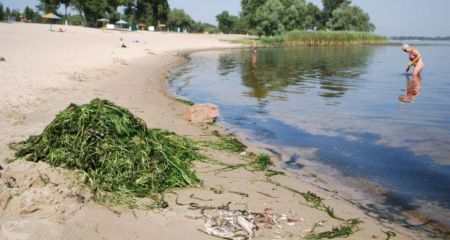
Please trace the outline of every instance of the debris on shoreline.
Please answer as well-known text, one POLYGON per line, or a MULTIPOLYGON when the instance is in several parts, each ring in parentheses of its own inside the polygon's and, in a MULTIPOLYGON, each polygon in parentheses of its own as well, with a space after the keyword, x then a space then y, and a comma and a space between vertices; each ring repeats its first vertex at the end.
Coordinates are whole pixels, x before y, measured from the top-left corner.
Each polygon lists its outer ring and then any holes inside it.
MULTIPOLYGON (((214 236, 227 239, 249 239, 255 236, 257 230, 262 228, 271 229, 273 228, 278 229, 282 229, 282 222, 285 222, 289 224, 295 224, 296 220, 288 219, 286 215, 282 214, 274 214, 270 208, 266 208, 263 212, 260 213, 243 210, 219 210, 216 215, 204 214, 205 222, 204 224, 205 232, 214 236)), ((281 238, 282 236, 279 231, 275 231, 275 238, 281 238)))
POLYGON ((213 123, 216 119, 219 116, 220 112, 219 108, 215 105, 210 103, 206 103, 204 104, 196 104, 188 108, 188 109, 185 114, 185 117, 187 121, 194 123, 213 123))

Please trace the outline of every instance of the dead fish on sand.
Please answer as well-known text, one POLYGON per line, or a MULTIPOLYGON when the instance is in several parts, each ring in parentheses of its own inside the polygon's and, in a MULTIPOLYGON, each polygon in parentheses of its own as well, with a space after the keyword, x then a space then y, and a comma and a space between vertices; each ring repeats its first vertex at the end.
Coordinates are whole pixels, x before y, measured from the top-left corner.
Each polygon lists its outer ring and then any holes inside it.
POLYGON ((205 232, 211 235, 222 238, 235 240, 242 239, 250 239, 255 236, 257 230, 261 227, 269 229, 274 225, 278 228, 281 228, 280 221, 287 221, 286 215, 282 214, 273 214, 271 209, 265 209, 263 213, 259 213, 242 210, 219 210, 215 216, 204 214, 205 222, 204 224, 205 232))

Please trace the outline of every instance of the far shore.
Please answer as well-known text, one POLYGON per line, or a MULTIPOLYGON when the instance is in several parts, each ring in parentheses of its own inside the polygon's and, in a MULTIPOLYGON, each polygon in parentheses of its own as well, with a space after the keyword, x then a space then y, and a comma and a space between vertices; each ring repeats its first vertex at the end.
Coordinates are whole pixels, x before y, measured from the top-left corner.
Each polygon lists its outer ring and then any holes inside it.
MULTIPOLYGON (((195 162, 195 170, 204 183, 202 187, 175 190, 165 195, 169 205, 167 209, 150 210, 130 209, 114 206, 103 206, 90 199, 89 192, 83 191, 78 176, 63 169, 55 169, 44 163, 35 163, 19 160, 9 163, 4 161, 15 156, 8 144, 24 140, 29 136, 39 134, 54 117, 71 103, 84 104, 95 98, 107 99, 128 109, 147 123, 148 127, 166 129, 193 139, 214 139, 213 130, 224 131, 220 126, 191 124, 183 118, 188 106, 176 100, 168 89, 166 76, 170 70, 186 61, 185 54, 201 50, 245 47, 224 40, 247 39, 245 35, 212 35, 179 33, 103 31, 99 29, 53 25, 54 29, 65 28, 66 32, 51 32, 48 25, 19 23, 13 24, 0 23, 0 55, 6 60, 0 62, 0 96, 0 164, 4 169, 0 171, 0 239, 10 240, 15 239, 63 239, 67 240, 84 239, 218 239, 203 232, 204 219, 200 210, 189 208, 192 203, 203 206, 219 206, 228 204, 231 209, 261 212, 268 209, 279 214, 285 214, 293 222, 269 229, 259 229, 254 239, 300 239, 316 227, 315 232, 328 231, 345 223, 342 219, 358 219, 363 221, 357 231, 347 239, 388 239, 394 232, 397 239, 426 239, 424 233, 411 230, 366 212, 340 195, 336 187, 324 181, 319 186, 303 180, 293 173, 272 177, 271 183, 262 172, 252 172, 241 168, 225 172, 218 171, 222 167, 206 162, 195 162), (311 192, 321 197, 325 205, 330 207, 340 219, 333 218, 324 211, 313 207, 298 192, 311 192), (42 174, 48 175, 50 184, 42 180, 42 174)), ((240 155, 214 150, 206 150, 205 154, 216 160, 230 164, 244 161, 240 155)), ((261 151, 255 146, 249 146, 250 151, 261 151)), ((203 212, 207 214, 216 214, 214 209, 203 212)))

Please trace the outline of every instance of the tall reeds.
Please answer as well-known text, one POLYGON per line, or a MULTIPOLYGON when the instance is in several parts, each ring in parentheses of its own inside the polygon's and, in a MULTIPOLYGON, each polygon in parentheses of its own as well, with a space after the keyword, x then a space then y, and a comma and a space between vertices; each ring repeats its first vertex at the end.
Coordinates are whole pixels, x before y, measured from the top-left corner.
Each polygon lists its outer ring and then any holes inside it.
POLYGON ((261 41, 262 44, 270 45, 289 46, 332 46, 349 45, 372 44, 382 44, 388 41, 386 37, 380 36, 375 34, 364 32, 338 31, 305 31, 293 30, 295 31, 288 32, 278 36, 262 38, 261 41))

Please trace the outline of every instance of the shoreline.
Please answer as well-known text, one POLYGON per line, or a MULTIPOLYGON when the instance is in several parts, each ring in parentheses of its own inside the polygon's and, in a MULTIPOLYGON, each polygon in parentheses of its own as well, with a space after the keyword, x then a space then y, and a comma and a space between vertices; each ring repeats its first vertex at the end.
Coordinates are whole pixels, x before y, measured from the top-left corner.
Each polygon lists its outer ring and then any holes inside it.
MULTIPOLYGON (((171 51, 162 47, 151 54, 137 52, 133 55, 108 56, 108 48, 104 58, 112 61, 111 65, 100 63, 93 68, 83 67, 65 69, 64 64, 46 74, 51 83, 29 84, 25 78, 40 74, 41 69, 31 68, 21 73, 21 66, 9 68, 6 76, 13 78, 6 84, 18 84, 12 89, 6 89, 9 93, 6 103, 15 103, 2 105, 0 126, 7 131, 1 133, 0 150, 0 162, 5 169, 0 172, 0 237, 7 239, 27 239, 30 235, 40 239, 124 239, 133 236, 137 239, 152 236, 159 239, 216 239, 197 230, 203 227, 203 219, 196 219, 200 213, 176 202, 218 206, 230 202, 233 209, 249 209, 260 212, 265 208, 272 208, 274 212, 287 214, 299 221, 293 226, 286 226, 285 238, 297 238, 319 221, 326 221, 321 231, 339 225, 340 221, 330 218, 327 214, 307 206, 305 201, 283 188, 263 181, 265 174, 239 169, 225 173, 217 172, 218 166, 198 161, 194 166, 205 185, 201 188, 175 189, 176 196, 166 195, 170 207, 166 209, 146 211, 102 206, 89 199, 89 194, 81 192, 74 193, 71 188, 73 179, 66 170, 54 169, 43 163, 31 163, 20 160, 6 165, 2 161, 11 156, 12 152, 6 145, 11 142, 21 140, 32 134, 37 134, 53 119, 55 114, 65 108, 70 102, 85 103, 95 97, 106 98, 127 109, 144 120, 149 128, 163 128, 194 139, 210 139, 212 130, 221 126, 198 126, 187 123, 182 115, 188 106, 176 101, 167 86, 167 73, 185 60, 179 56, 180 37, 190 39, 191 35, 175 35, 171 51), (38 177, 45 173, 54 185, 44 184, 38 177), (18 99, 14 92, 24 90, 25 100, 18 99), (16 187, 10 189, 11 177, 15 179, 16 187), (223 194, 213 193, 212 188, 222 189, 223 194), (68 193, 61 199, 61 191, 68 193), (247 197, 235 193, 246 193, 247 197), (79 202, 80 194, 84 200, 79 202), (63 74, 67 79, 60 79, 63 74), (194 194, 199 199, 193 199, 194 194)), ((275 180, 281 184, 300 191, 312 191, 325 199, 326 204, 334 208, 338 216, 348 219, 357 217, 364 221, 360 231, 354 234, 355 239, 368 239, 374 236, 384 238, 383 232, 395 231, 398 239, 420 239, 416 234, 389 223, 380 223, 352 205, 341 200, 332 193, 316 188, 288 173, 284 176, 275 176, 275 180)), ((228 163, 239 163, 243 160, 234 154, 209 149, 206 154, 220 161, 228 163)), ((181 52, 211 49, 216 44, 228 49, 232 44, 216 42, 210 44, 201 38, 201 46, 196 49, 185 49, 181 52)), ((102 36, 99 30, 76 28, 82 36, 102 36)), ((138 40, 156 37, 163 40, 172 36, 161 34, 145 34, 138 40)), ((5 41, 5 47, 16 47, 24 42, 5 41)), ((87 50, 81 49, 85 53, 101 47, 101 39, 87 50)), ((256 238, 273 238, 273 232, 268 230, 256 238)), ((32 54, 37 54, 32 46, 20 45, 32 54)), ((6 56, 7 64, 14 61, 14 57, 6 56)), ((44 37, 36 40, 41 44, 47 44, 44 37)), ((57 50, 65 49, 62 44, 57 50)), ((114 38, 121 37, 119 32, 114 38)), ((0 32, 4 26, 0 23, 0 32)), ((110 39, 112 44, 117 39, 110 39)))
MULTIPOLYGON (((386 221, 393 221, 402 226, 419 231, 432 233, 433 232, 441 236, 449 233, 449 227, 445 212, 446 209, 432 202, 424 202, 419 208, 412 202, 402 201, 401 196, 393 190, 382 186, 368 179, 363 178, 346 176, 338 170, 326 165, 308 160, 308 157, 301 159, 301 170, 296 170, 295 166, 291 168, 287 163, 292 153, 300 150, 278 145, 271 145, 252 139, 251 146, 262 151, 269 152, 280 161, 277 165, 277 170, 281 170, 289 171, 293 174, 297 174, 299 179, 320 188, 325 189, 330 186, 334 189, 343 200, 350 202, 355 206, 365 211, 367 215, 386 221)), ((231 124, 221 121, 218 125, 228 129, 228 132, 235 133, 242 139, 248 139, 251 135, 247 131, 231 124)), ((299 154, 309 156, 305 148, 305 154, 299 154)), ((297 159, 293 163, 297 163, 297 159)))
MULTIPOLYGON (((295 150, 290 148, 276 145, 269 145, 259 142, 255 142, 250 145, 260 151, 270 152, 278 161, 276 166, 277 170, 287 171, 296 176, 300 180, 317 188, 323 189, 329 192, 335 192, 339 198, 350 203, 364 211, 367 215, 382 221, 391 221, 401 226, 425 233, 440 234, 444 235, 449 232, 449 227, 444 222, 438 221, 441 219, 445 220, 445 217, 437 217, 428 211, 427 208, 434 209, 435 213, 440 213, 441 206, 436 206, 431 202, 424 207, 416 209, 412 203, 394 202, 398 195, 393 190, 384 187, 375 182, 365 178, 347 176, 338 170, 327 165, 309 160, 308 157, 297 160, 293 163, 301 165, 301 169, 297 169, 296 166, 288 166, 289 158, 295 150), (391 205, 385 205, 386 201, 391 201, 391 205)), ((238 134, 243 140, 249 136, 245 133, 239 132, 238 134)))

